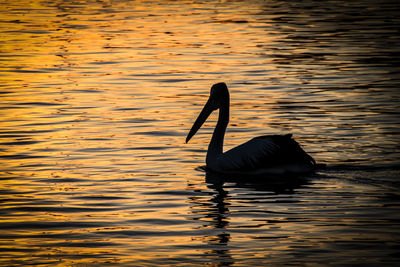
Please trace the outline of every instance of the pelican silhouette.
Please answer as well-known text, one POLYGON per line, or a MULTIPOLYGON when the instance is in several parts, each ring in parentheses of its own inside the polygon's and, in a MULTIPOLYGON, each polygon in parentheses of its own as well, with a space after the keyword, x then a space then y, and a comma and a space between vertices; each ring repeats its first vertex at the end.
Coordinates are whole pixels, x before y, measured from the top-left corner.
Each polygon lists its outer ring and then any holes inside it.
POLYGON ((210 142, 208 148, 206 159, 206 170, 222 173, 235 174, 275 174, 279 175, 286 174, 299 174, 309 172, 315 169, 317 165, 314 159, 304 151, 296 141, 292 138, 292 134, 280 135, 269 135, 256 137, 230 150, 223 152, 223 144, 225 132, 229 121, 229 105, 230 100, 228 88, 225 83, 218 83, 211 86, 210 96, 208 100, 189 132, 186 139, 186 143, 192 138, 213 111, 219 109, 219 117, 210 142))

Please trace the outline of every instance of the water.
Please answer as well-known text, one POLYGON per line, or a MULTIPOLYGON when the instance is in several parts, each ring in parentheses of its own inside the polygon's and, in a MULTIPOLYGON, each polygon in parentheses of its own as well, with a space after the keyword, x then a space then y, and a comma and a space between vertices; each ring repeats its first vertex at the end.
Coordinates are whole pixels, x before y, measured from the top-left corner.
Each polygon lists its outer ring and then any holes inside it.
POLYGON ((399 101, 400 11, 398 1, 154 1, 21 1, 0 2, 0 146, 1 178, 0 265, 126 265, 130 266, 163 265, 185 266, 198 265, 224 266, 303 265, 394 266, 400 259, 399 173, 400 154, 399 101), (207 97, 210 85, 225 80, 231 91, 231 119, 225 142, 226 150, 257 135, 291 133, 318 162, 328 164, 327 169, 293 181, 256 181, 226 179, 194 170, 204 163, 206 148, 217 117, 215 113, 188 145, 184 143, 186 135, 207 97))

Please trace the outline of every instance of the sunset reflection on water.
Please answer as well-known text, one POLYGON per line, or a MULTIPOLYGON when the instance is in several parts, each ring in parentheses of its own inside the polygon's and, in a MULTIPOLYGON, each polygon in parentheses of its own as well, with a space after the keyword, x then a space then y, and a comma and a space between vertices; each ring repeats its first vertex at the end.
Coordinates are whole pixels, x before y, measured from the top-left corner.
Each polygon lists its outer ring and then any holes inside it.
POLYGON ((15 1, 0 4, 0 198, 2 210, 0 217, 0 265, 92 265, 96 264, 155 265, 197 265, 234 266, 298 264, 320 264, 347 265, 369 263, 398 263, 399 230, 398 217, 399 137, 398 111, 399 91, 398 64, 399 20, 397 3, 389 1, 356 2, 278 1, 169 1, 165 2, 143 1, 15 1), (203 164, 208 143, 217 118, 215 113, 188 145, 184 143, 187 132, 208 96, 210 85, 221 81, 227 82, 231 95, 231 118, 224 144, 226 150, 258 135, 291 133, 318 162, 328 164, 330 168, 296 181, 279 183, 225 179, 194 170, 203 164))

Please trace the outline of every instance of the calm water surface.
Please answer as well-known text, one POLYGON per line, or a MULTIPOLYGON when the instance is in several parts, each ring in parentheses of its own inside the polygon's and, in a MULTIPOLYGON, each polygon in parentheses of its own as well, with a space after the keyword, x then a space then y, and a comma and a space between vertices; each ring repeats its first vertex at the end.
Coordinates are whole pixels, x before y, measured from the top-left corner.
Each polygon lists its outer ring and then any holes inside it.
POLYGON ((0 200, 0 265, 126 265, 130 266, 163 265, 206 265, 219 266, 302 265, 393 266, 400 261, 400 167, 399 89, 400 81, 400 7, 398 1, 163 1, 21 1, 0 1, 0 200), (267 176, 264 181, 232 180, 194 170, 203 163, 209 139, 216 120, 215 113, 188 145, 184 143, 186 135, 207 97, 211 84, 224 80, 231 89, 231 119, 225 142, 226 150, 257 135, 291 133, 317 161, 329 165, 326 169, 294 181, 270 182, 267 176))

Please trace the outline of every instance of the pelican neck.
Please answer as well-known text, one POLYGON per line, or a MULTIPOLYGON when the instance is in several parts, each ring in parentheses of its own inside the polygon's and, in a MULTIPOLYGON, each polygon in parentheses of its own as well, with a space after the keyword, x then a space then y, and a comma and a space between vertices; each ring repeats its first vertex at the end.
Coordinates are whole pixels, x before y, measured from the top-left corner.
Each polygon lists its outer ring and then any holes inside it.
POLYGON ((212 136, 211 140, 209 144, 208 150, 206 158, 206 164, 208 165, 216 159, 219 155, 223 154, 223 147, 224 137, 228 123, 229 123, 229 97, 224 102, 223 100, 219 109, 219 114, 217 123, 212 136))

